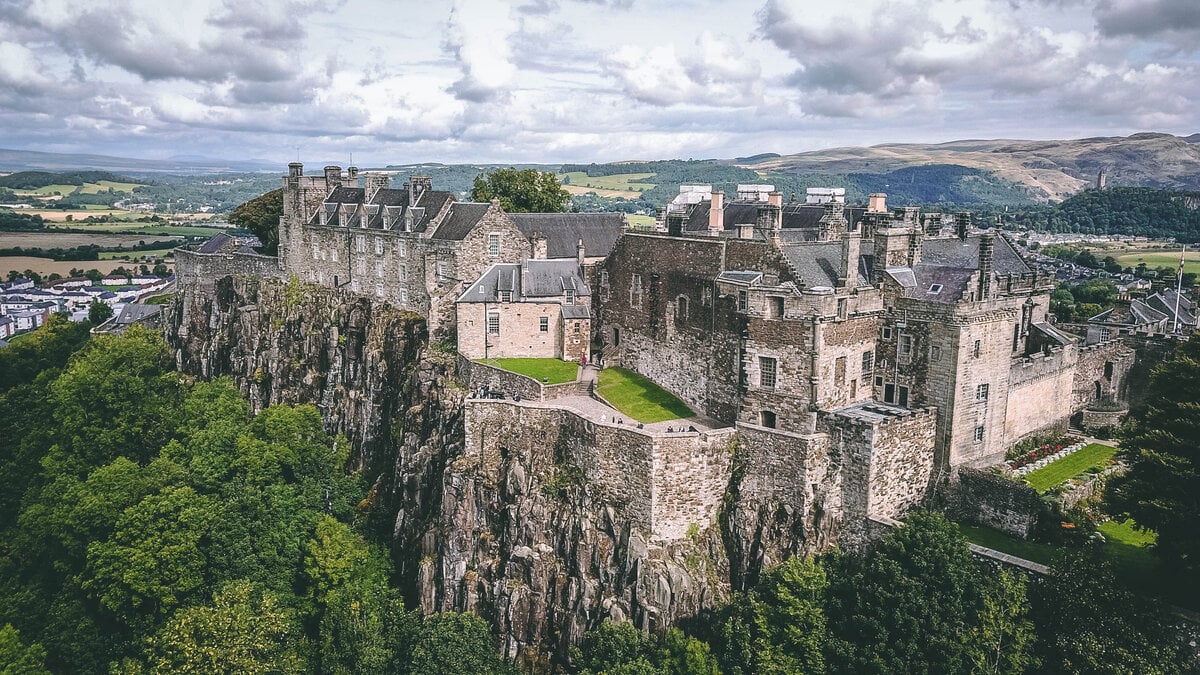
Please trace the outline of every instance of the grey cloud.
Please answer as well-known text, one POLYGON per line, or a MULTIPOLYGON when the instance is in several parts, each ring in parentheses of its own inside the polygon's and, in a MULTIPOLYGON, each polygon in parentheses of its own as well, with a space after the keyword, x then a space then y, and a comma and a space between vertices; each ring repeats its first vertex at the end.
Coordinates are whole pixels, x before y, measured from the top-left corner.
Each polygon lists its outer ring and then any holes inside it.
POLYGON ((1106 0, 1097 7, 1095 14, 1097 25, 1105 36, 1155 37, 1164 34, 1200 31, 1200 3, 1195 0, 1106 0))

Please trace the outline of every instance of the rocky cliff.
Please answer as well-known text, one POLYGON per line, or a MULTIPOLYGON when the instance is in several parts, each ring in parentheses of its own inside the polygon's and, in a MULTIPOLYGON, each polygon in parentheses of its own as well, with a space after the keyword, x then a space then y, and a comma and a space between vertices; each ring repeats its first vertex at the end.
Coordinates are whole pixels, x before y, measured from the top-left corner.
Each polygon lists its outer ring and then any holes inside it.
POLYGON ((794 520, 773 505, 740 501, 730 507, 721 524, 665 547, 653 546, 624 512, 625 505, 608 501, 575 476, 554 447, 515 449, 492 466, 470 461, 463 454, 464 389, 452 378, 453 359, 429 347, 422 317, 334 289, 248 277, 226 277, 216 283, 180 289, 164 323, 181 371, 201 377, 230 376, 257 408, 274 403, 313 403, 320 407, 330 432, 346 435, 356 449, 355 462, 373 482, 371 493, 375 527, 392 538, 400 585, 425 611, 473 610, 492 620, 508 653, 532 665, 564 660, 568 646, 606 617, 627 618, 651 630, 695 616, 728 596, 731 577, 744 584, 747 571, 756 571, 770 554, 805 549, 805 539, 775 532, 767 544, 762 537, 766 521, 794 520), (728 559, 736 559, 738 570, 730 570, 728 559))

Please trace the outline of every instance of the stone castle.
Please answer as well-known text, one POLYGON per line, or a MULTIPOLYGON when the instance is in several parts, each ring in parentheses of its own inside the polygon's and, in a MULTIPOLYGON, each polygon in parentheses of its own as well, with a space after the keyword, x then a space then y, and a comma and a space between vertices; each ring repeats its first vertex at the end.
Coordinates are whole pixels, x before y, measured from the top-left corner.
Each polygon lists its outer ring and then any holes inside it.
POLYGON ((742 186, 732 199, 708 186, 684 186, 653 232, 630 231, 619 214, 508 214, 496 203, 469 203, 435 190, 427 177, 411 176, 401 189, 390 188, 387 177, 327 166, 321 176, 305 176, 301 164, 291 164, 285 182, 278 258, 221 245, 178 251, 180 283, 191 284, 237 273, 287 277, 372 298, 425 316, 433 336, 456 340, 462 379, 524 391, 521 401, 468 401, 464 423, 465 456, 486 469, 553 447, 553 456, 626 511, 654 542, 665 544, 715 524, 725 495, 735 488, 742 504, 760 504, 759 512, 734 514, 740 523, 787 529, 792 553, 862 540, 876 524, 888 524, 953 482, 958 468, 995 465, 1018 440, 1051 429, 1060 429, 1092 399, 1118 396, 1134 354, 1117 341, 1085 348, 1046 319, 1053 280, 1030 267, 1002 235, 972 229, 969 215, 922 214, 915 206, 889 211, 885 195, 873 195, 865 207, 847 206, 840 190, 815 191, 803 202, 785 201, 771 186, 742 186), (585 359, 638 372, 678 396, 701 415, 698 429, 636 428, 592 409, 593 390, 545 387, 475 362, 505 355, 585 359))

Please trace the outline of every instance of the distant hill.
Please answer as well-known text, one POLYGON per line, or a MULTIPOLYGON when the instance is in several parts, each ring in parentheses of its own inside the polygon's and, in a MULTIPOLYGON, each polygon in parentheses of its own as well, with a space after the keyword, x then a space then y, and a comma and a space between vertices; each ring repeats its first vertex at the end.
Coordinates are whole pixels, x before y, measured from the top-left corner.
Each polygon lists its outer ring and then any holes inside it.
MULTIPOLYGON (((967 167, 981 172, 973 175, 1021 187, 1030 200, 1037 202, 1057 202, 1094 184, 1100 169, 1107 170, 1109 185, 1151 187, 1185 190, 1200 190, 1200 134, 1183 137, 1160 133, 1140 133, 1125 137, 1099 137, 1070 140, 1035 141, 1023 140, 966 140, 937 144, 886 144, 867 147, 843 147, 736 163, 765 175, 814 174, 836 176, 861 175, 884 175, 902 170, 931 165, 967 167)), ((928 187, 929 192, 938 190, 935 182, 928 187)), ((960 182, 966 175, 958 175, 953 179, 960 182)))
POLYGON ((72 185, 81 186, 88 183, 98 183, 102 181, 110 181, 116 183, 136 183, 133 179, 104 171, 83 171, 56 173, 37 171, 24 171, 0 177, 0 187, 24 190, 33 190, 52 185, 72 185))
POLYGON ((0 149, 0 171, 16 172, 29 171, 67 171, 90 170, 108 171, 137 176, 152 174, 180 174, 187 175, 237 172, 286 171, 286 167, 282 167, 276 163, 263 160, 228 160, 197 158, 162 160, 148 160, 88 154, 53 153, 6 149, 0 149))
POLYGON ((1046 232, 1068 232, 1090 234, 1113 234, 1158 237, 1174 237, 1185 244, 1200 241, 1200 193, 1137 187, 1114 187, 1101 190, 1089 189, 1071 197, 1052 208, 1028 209, 1014 213, 1010 220, 1016 226, 1046 232))

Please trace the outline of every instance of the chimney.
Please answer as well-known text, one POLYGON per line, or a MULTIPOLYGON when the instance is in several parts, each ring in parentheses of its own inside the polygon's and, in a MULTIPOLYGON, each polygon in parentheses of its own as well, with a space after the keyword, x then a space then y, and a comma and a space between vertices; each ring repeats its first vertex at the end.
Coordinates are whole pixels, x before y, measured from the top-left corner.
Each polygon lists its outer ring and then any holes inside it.
POLYGON ((683 211, 676 211, 668 208, 666 216, 666 223, 667 231, 669 236, 682 236, 683 228, 685 220, 685 215, 683 211))
POLYGON ((982 234, 979 245, 979 286, 978 299, 985 300, 990 296, 993 264, 994 235, 989 232, 982 234))
POLYGON ((547 258, 547 239, 540 231, 532 233, 530 240, 531 246, 531 259, 537 259, 539 260, 547 258))
POLYGON ((584 244, 582 238, 579 238, 577 245, 577 253, 576 257, 578 265, 581 269, 584 267, 585 261, 585 249, 584 244))
POLYGON ((867 211, 871 213, 887 213, 886 198, 886 193, 871 193, 868 198, 868 207, 867 211))
POLYGON ((355 186, 357 185, 358 171, 358 167, 354 166, 349 166, 347 170, 347 177, 349 181, 353 182, 355 186))
POLYGON ((324 171, 326 182, 326 186, 327 190, 331 191, 336 188, 341 186, 341 170, 339 166, 333 165, 324 167, 324 171))
POLYGON ((423 194, 432 190, 432 180, 431 176, 423 175, 412 175, 410 178, 410 203, 414 204, 420 199, 423 194))
POLYGON ((715 190, 712 194, 709 215, 708 234, 711 236, 720 236, 724 229, 724 192, 715 190))
POLYGON ((845 207, 843 203, 830 201, 824 204, 823 214, 819 222, 820 240, 835 241, 848 229, 848 223, 845 217, 845 207))
POLYGON ((289 178, 297 178, 303 176, 303 164, 299 162, 293 162, 288 164, 289 170, 289 178))
POLYGON ((861 250, 861 236, 856 232, 844 232, 842 236, 842 265, 844 272, 838 280, 839 287, 846 288, 858 286, 858 278, 859 261, 861 250))
POLYGON ((390 185, 390 177, 386 174, 368 174, 366 177, 366 201, 372 201, 377 193, 382 189, 387 189, 390 185))
POLYGON ((971 212, 960 212, 955 215, 956 234, 961 240, 965 240, 970 231, 971 217, 971 212))

